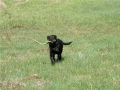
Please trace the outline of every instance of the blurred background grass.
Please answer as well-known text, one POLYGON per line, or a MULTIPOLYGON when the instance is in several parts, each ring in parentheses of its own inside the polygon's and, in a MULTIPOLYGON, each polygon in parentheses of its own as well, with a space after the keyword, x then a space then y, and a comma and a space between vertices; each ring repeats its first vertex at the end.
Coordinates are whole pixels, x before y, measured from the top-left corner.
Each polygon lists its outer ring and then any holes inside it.
POLYGON ((6 90, 10 89, 10 88, 18 90, 29 90, 33 89, 38 90, 38 89, 43 90, 77 90, 77 89, 88 90, 119 90, 120 86, 119 87, 120 81, 120 63, 119 59, 120 55, 120 37, 119 39, 120 33, 119 31, 120 27, 120 1, 118 0, 78 0, 34 0, 30 0, 27 2, 23 2, 26 0, 1 0, 8 6, 5 8, 1 8, 0 17, 0 75, 1 89, 6 90), (53 66, 51 64, 49 57, 48 45, 39 45, 31 40, 30 37, 34 38, 40 42, 45 42, 47 35, 51 34, 55 34, 64 41, 74 41, 70 46, 64 46, 63 61, 53 66), (35 78, 34 74, 38 76, 40 78, 35 78), (25 80, 21 79, 25 78, 25 80), (31 78, 28 77, 31 76, 31 78))

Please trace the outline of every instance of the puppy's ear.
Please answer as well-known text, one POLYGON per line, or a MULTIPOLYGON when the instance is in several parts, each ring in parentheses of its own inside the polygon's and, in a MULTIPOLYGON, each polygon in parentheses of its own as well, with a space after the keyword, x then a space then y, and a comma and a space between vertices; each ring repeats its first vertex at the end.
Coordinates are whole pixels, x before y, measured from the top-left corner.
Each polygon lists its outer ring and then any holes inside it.
POLYGON ((47 40, 51 39, 50 38, 50 36, 47 36, 47 40))
POLYGON ((57 39, 57 37, 58 36, 54 35, 55 39, 57 39))

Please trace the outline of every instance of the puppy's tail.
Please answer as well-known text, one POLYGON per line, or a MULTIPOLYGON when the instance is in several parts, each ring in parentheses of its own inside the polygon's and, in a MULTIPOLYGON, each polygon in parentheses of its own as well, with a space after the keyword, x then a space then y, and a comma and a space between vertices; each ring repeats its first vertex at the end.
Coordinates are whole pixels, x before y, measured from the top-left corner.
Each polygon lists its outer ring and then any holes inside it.
POLYGON ((72 43, 73 41, 69 42, 63 42, 63 45, 68 45, 72 43))

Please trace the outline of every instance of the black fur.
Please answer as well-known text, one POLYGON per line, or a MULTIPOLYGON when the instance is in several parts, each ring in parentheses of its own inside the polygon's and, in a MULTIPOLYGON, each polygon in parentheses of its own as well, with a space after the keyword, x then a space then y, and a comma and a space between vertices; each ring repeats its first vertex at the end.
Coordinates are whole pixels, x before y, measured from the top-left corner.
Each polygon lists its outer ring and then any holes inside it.
POLYGON ((51 36, 47 36, 47 40, 52 42, 49 42, 50 55, 51 63, 54 64, 55 64, 55 54, 57 54, 57 61, 60 61, 61 60, 61 56, 63 49, 63 45, 68 45, 72 43, 73 42, 63 42, 62 40, 58 39, 56 35, 49 35, 51 36))

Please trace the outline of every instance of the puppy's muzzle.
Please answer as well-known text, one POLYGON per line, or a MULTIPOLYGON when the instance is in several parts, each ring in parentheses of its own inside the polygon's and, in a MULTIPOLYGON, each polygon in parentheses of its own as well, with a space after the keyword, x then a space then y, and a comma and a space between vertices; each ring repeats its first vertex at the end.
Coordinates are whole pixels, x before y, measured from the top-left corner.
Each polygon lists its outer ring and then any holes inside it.
POLYGON ((53 43, 57 41, 54 39, 51 41, 47 41, 47 43, 53 43))

